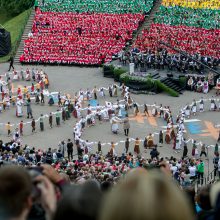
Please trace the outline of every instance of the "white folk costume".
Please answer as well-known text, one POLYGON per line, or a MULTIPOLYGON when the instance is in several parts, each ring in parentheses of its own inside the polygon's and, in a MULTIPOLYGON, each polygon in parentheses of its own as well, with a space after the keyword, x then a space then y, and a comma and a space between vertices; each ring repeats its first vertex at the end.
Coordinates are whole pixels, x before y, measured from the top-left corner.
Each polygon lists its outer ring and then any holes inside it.
POLYGON ((196 85, 196 88, 197 92, 201 93, 202 91, 203 93, 203 82, 200 80, 199 80, 196 85))
POLYGON ((213 111, 216 109, 216 105, 214 99, 211 99, 211 104, 210 102, 211 106, 210 104, 210 110, 213 111))
POLYGON ((209 86, 208 81, 204 81, 203 86, 203 93, 207 94, 209 90, 209 86))
POLYGON ((190 107, 191 106, 187 105, 185 110, 185 114, 187 118, 190 118, 190 107))
POLYGON ((121 120, 119 118, 115 117, 113 117, 110 122, 111 122, 112 126, 111 125, 111 129, 114 134, 117 134, 119 129, 118 123, 121 123, 121 120))
POLYGON ((195 115, 197 111, 197 106, 195 101, 194 100, 192 107, 192 113, 195 115))
POLYGON ((30 81, 31 79, 30 71, 28 70, 27 69, 25 79, 26 81, 30 81))
POLYGON ((104 89, 102 87, 99 92, 100 97, 103 97, 101 98, 105 97, 104 89))
POLYGON ((84 95, 83 96, 83 91, 81 89, 79 92, 79 102, 83 101, 84 95))
POLYGON ((22 104, 23 104, 22 100, 18 99, 16 103, 16 116, 18 117, 22 117, 23 115, 22 104))
POLYGON ((92 97, 90 90, 87 89, 86 93, 86 97, 88 101, 89 100, 93 98, 92 97))
POLYGON ((115 84, 113 87, 113 96, 115 96, 116 98, 117 94, 117 86, 115 84))
POLYGON ((176 142, 176 150, 180 150, 181 148, 182 140, 182 136, 179 132, 177 135, 176 142))
POLYGON ((14 71, 13 80, 17 80, 15 81, 19 80, 19 76, 16 71, 14 71))
POLYGON ((202 98, 199 103, 199 108, 200 112, 203 112, 204 110, 204 102, 202 98))

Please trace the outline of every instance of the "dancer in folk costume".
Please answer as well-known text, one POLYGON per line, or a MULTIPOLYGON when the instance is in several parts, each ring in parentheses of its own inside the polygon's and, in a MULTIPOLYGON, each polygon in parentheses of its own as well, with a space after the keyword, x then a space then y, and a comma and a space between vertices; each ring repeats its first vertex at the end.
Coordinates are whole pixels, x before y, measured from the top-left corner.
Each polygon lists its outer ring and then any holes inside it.
MULTIPOLYGON (((163 117, 166 122, 168 122, 169 116, 169 112, 166 110, 165 109, 163 117)), ((165 106, 164 108, 166 108, 165 106)))
POLYGON ((118 134, 119 126, 118 125, 118 121, 114 118, 111 119, 111 125, 112 123, 111 129, 114 134, 118 134))
POLYGON ((129 109, 131 107, 133 102, 129 94, 127 100, 128 105, 129 109))
POLYGON ((92 98, 92 97, 91 93, 89 89, 87 89, 86 94, 86 96, 87 100, 91 100, 92 98))
POLYGON ((117 93, 117 86, 115 84, 113 87, 113 96, 117 97, 118 96, 117 93))
POLYGON ((167 129, 165 137, 165 140, 166 144, 170 144, 171 140, 170 133, 169 129, 167 129))
POLYGON ((44 117, 42 113, 40 116, 40 131, 44 131, 44 119, 43 121, 44 117))
POLYGON ((40 100, 39 95, 37 92, 35 98, 35 103, 38 104, 39 104, 40 100))
POLYGON ((208 81, 204 81, 203 86, 203 93, 207 94, 209 90, 209 86, 208 81))
POLYGON ((134 148, 134 153, 137 155, 141 154, 140 153, 140 142, 139 138, 136 138, 134 148))
POLYGON ((200 93, 203 92, 203 85, 204 85, 202 81, 201 82, 201 78, 200 78, 196 85, 196 91, 200 93))
POLYGON ((210 109, 211 111, 215 111, 216 109, 216 104, 214 98, 212 97, 210 105, 210 109))
POLYGON ((108 88, 110 98, 111 97, 113 96, 112 86, 111 84, 108 88))
POLYGON ((188 151, 187 143, 184 141, 183 155, 183 158, 187 157, 188 151))
POLYGON ((152 134, 150 133, 147 137, 147 147, 152 148, 150 147, 154 147, 154 143, 152 134))
POLYGON ((79 98, 78 98, 80 102, 83 102, 84 98, 84 94, 82 90, 83 89, 80 89, 79 94, 79 98))
POLYGON ((105 95, 103 87, 102 89, 101 87, 99 93, 100 97, 105 98, 105 95))
POLYGON ((163 117, 164 111, 162 104, 160 104, 159 113, 160 117, 163 117))
POLYGON ((144 112, 145 116, 148 116, 149 117, 148 107, 145 103, 144 106, 144 112))
POLYGON ((152 116, 155 117, 156 117, 158 113, 157 110, 155 103, 152 110, 152 116))
POLYGON ((182 135, 181 132, 178 132, 177 136, 176 137, 176 150, 181 150, 182 139, 182 135))
POLYGON ((197 105, 195 100, 193 100, 192 107, 192 112, 195 117, 197 110, 197 105))
POLYGON ((195 139, 193 142, 192 152, 192 156, 195 157, 197 157, 199 155, 198 150, 195 139))
POLYGON ((135 102, 134 105, 134 115, 137 116, 139 112, 139 109, 137 104, 135 102))
POLYGON ((176 137, 175 131, 173 125, 172 126, 170 134, 172 140, 173 139, 176 137))
POLYGON ((53 125, 53 116, 51 112, 49 115, 49 125, 51 129, 53 125))
POLYGON ((93 90, 94 99, 97 100, 97 90, 96 85, 93 90))
POLYGON ((173 150, 176 150, 176 135, 173 139, 173 150))
POLYGON ((185 109, 185 114, 187 118, 190 118, 190 106, 188 104, 185 109))
POLYGON ((18 117, 22 117, 23 116, 23 112, 22 107, 23 101, 22 100, 18 98, 16 104, 16 116, 18 117))
POLYGON ((164 131, 160 130, 159 135, 159 144, 163 144, 163 132, 164 131))
POLYGON ((124 97, 126 92, 126 88, 124 84, 124 82, 121 87, 122 93, 121 91, 121 96, 124 97))
POLYGON ((199 108, 200 112, 203 112, 204 110, 204 101, 202 96, 199 102, 199 108))
POLYGON ((21 136, 23 136, 23 129, 24 125, 22 119, 21 122, 19 124, 19 131, 21 136))
POLYGON ((111 157, 112 155, 112 157, 117 155, 115 150, 115 146, 114 142, 111 142, 111 147, 109 153, 111 157))

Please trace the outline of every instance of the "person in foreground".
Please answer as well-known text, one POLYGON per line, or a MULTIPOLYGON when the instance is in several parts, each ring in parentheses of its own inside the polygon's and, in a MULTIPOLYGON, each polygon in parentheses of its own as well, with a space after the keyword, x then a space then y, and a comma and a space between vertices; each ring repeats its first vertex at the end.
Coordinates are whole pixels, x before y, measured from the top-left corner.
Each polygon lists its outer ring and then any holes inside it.
POLYGON ((170 177, 158 171, 147 171, 141 168, 139 168, 130 172, 123 181, 118 184, 108 195, 101 210, 101 214, 99 220, 111 220, 115 219, 120 220, 160 220, 164 219, 169 220, 194 220, 193 215, 188 202, 184 195, 172 181, 170 177))

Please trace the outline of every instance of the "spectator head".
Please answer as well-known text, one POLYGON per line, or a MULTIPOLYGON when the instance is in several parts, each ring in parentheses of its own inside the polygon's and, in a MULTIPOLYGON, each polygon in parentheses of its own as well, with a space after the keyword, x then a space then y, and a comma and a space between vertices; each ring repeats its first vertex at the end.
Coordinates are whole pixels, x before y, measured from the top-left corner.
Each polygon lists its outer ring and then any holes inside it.
POLYGON ((26 219, 32 204, 31 194, 32 190, 32 184, 31 179, 27 171, 20 167, 16 166, 7 166, 1 168, 0 171, 0 213, 1 219, 7 220, 10 219, 26 219))
POLYGON ((208 184, 207 186, 201 187, 198 192, 197 195, 198 193, 197 198, 197 202, 200 207, 204 210, 209 210, 211 209, 210 194, 210 187, 208 184))
POLYGON ((210 195, 211 206, 214 208, 216 208, 216 206, 219 207, 219 203, 217 202, 219 202, 220 192, 220 181, 217 182, 211 186, 210 195))
POLYGON ((58 205, 54 220, 61 220, 65 219, 66 216, 74 216, 74 219, 95 220, 97 219, 100 204, 101 200, 101 191, 99 186, 97 182, 95 181, 88 181, 84 183, 84 184, 76 186, 71 186, 66 189, 63 194, 63 196, 58 205))
POLYGON ((110 220, 114 219, 121 220, 134 220, 139 219, 156 220, 161 219, 184 220, 192 220, 193 218, 192 212, 186 199, 180 190, 171 181, 167 176, 159 172, 147 172, 143 169, 136 169, 128 174, 126 178, 113 189, 108 195, 104 203, 100 216, 100 220, 110 220), (180 206, 182 211, 180 216, 179 210, 180 206), (161 211, 161 206, 163 208, 161 211))

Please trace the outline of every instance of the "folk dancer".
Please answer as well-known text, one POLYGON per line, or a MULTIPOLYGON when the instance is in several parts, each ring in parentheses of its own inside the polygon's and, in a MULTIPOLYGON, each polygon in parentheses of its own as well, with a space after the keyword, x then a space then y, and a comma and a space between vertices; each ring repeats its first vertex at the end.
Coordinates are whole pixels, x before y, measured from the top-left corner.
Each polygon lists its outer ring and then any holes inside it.
POLYGON ((192 107, 192 112, 195 117, 197 110, 197 105, 195 100, 193 100, 192 107))
POLYGON ((199 108, 200 112, 203 112, 204 110, 204 101, 202 96, 199 102, 199 108))
POLYGON ((216 106, 215 101, 212 96, 211 103, 210 102, 211 106, 210 104, 210 110, 213 111, 217 110, 216 109, 216 106))

